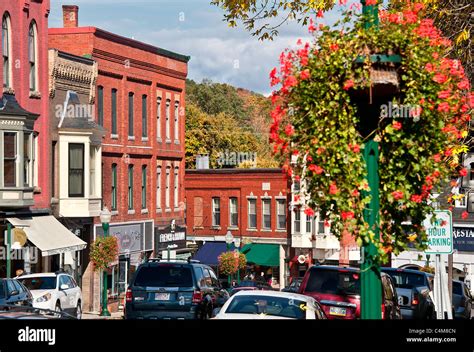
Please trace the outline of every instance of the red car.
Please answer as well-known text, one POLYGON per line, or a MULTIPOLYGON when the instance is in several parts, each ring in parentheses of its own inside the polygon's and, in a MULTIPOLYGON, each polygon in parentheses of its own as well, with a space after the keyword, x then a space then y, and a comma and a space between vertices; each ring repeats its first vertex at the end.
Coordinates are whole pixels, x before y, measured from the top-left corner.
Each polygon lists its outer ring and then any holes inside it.
MULTIPOLYGON (((360 270, 356 268, 348 268, 333 266, 312 266, 306 273, 300 287, 299 293, 313 297, 320 303, 328 319, 360 319, 360 270)), ((389 275, 381 272, 382 286, 382 319, 401 319, 401 315, 395 286, 389 275)))

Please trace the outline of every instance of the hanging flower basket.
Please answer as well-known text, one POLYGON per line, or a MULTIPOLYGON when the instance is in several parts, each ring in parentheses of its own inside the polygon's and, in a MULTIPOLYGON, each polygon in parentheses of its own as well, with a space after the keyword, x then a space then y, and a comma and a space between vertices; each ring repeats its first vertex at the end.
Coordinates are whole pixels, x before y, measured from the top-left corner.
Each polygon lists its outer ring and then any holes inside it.
POLYGON ((236 273, 239 269, 242 270, 246 268, 247 261, 245 255, 236 251, 231 252, 226 252, 222 254, 218 257, 219 267, 219 271, 225 275, 232 275, 236 273))
POLYGON ((99 269, 104 270, 110 267, 113 262, 117 261, 119 250, 117 238, 114 236, 110 236, 106 237, 100 237, 95 240, 91 245, 90 252, 90 259, 94 266, 94 270, 99 269))
POLYGON ((309 31, 316 34, 313 43, 303 44, 300 39, 298 49, 285 51, 280 57, 281 68, 272 70, 270 76, 272 84, 281 86, 272 96, 274 106, 270 140, 274 143, 274 152, 281 155, 284 161, 284 170, 291 176, 305 181, 306 203, 312 212, 319 211, 322 219, 331 223, 331 232, 340 238, 344 231, 350 232, 360 244, 374 242, 378 250, 378 260, 386 262, 391 252, 397 254, 410 247, 421 250, 426 249, 427 237, 422 225, 424 219, 434 210, 430 204, 430 194, 447 183, 452 173, 462 175, 467 173, 460 163, 459 156, 468 149, 464 142, 468 134, 474 98, 460 62, 446 57, 451 43, 442 36, 431 20, 423 18, 424 4, 408 4, 403 12, 380 12, 380 27, 364 28, 360 16, 352 9, 346 11, 334 29, 310 22, 309 31), (366 166, 363 156, 364 146, 370 138, 379 142, 380 218, 379 237, 364 221, 363 213, 370 201, 366 166), (372 98, 380 106, 380 110, 371 122, 374 128, 361 133, 368 122, 363 110, 372 98), (399 64, 374 64, 370 54, 399 55, 399 64), (381 105, 379 97, 384 87, 393 86, 392 97, 381 105))

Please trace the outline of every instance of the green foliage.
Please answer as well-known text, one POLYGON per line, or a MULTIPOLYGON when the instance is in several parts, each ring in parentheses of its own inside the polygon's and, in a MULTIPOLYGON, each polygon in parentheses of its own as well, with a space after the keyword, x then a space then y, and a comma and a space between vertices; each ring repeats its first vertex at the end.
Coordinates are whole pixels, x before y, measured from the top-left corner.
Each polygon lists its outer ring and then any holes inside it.
POLYGON ((109 236, 105 237, 100 237, 95 240, 91 245, 90 252, 90 259, 94 266, 94 270, 99 269, 105 270, 115 261, 118 259, 118 255, 119 251, 117 238, 114 236, 109 236))
POLYGON ((232 275, 236 273, 239 269, 242 270, 246 268, 247 261, 246 257, 243 253, 239 253, 236 251, 228 251, 230 252, 225 252, 221 254, 218 258, 219 266, 219 272, 225 275, 232 275))

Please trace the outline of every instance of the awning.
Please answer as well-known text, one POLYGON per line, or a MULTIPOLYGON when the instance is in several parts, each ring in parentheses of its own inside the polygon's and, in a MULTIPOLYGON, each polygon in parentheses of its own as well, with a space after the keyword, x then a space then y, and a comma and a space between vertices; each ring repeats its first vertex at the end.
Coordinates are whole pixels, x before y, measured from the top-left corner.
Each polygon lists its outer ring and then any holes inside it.
POLYGON ((41 250, 43 256, 49 256, 63 253, 71 251, 78 251, 86 248, 87 244, 61 224, 54 216, 38 216, 36 217, 18 219, 20 218, 9 218, 7 219, 13 226, 24 230, 28 238, 35 246, 41 250))
POLYGON ((278 244, 270 244, 252 243, 246 245, 242 248, 241 252, 245 254, 248 263, 252 263, 257 265, 273 267, 280 267, 280 249, 278 244))
MULTIPOLYGON (((206 242, 195 254, 192 259, 198 260, 204 264, 218 266, 218 256, 227 251, 227 246, 225 242, 206 242)), ((233 251, 233 245, 231 249, 233 251)))

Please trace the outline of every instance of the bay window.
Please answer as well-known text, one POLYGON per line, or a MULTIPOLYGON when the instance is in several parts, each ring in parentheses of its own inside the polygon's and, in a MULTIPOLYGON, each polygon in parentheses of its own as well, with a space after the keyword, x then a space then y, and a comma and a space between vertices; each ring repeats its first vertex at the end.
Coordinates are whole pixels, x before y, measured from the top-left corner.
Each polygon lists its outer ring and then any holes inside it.
POLYGON ((3 137, 3 155, 4 187, 17 187, 17 159, 18 155, 17 136, 17 132, 4 132, 3 137))
POLYGON ((84 144, 69 143, 69 197, 84 197, 84 144))

